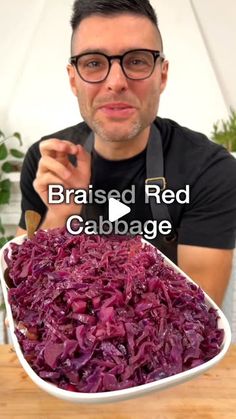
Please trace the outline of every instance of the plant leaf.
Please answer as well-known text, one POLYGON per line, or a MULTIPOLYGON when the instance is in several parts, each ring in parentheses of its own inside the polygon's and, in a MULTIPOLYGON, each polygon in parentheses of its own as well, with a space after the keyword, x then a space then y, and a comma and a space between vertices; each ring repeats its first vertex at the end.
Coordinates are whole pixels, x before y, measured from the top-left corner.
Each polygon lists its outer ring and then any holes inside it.
POLYGON ((16 137, 18 139, 21 146, 23 145, 21 135, 19 132, 15 132, 13 135, 13 137, 16 137))
POLYGON ((18 158, 20 159, 24 157, 24 153, 16 149, 10 149, 10 153, 13 157, 18 158))
MULTIPOLYGON (((5 304, 3 301, 0 306, 0 311, 4 311, 6 309, 5 304)), ((0 246, 1 248, 1 244, 0 246)))
POLYGON ((0 237, 0 248, 1 248, 8 242, 8 238, 4 237, 0 237))
POLYGON ((2 167, 2 171, 6 173, 10 173, 14 171, 14 169, 13 165, 9 162, 4 162, 6 163, 3 163, 2 167))
POLYGON ((231 106, 230 109, 230 113, 228 119, 218 121, 214 124, 213 125, 213 131, 211 135, 213 140, 227 148, 228 151, 236 151, 236 110, 235 112, 231 106))
POLYGON ((0 160, 5 160, 8 155, 8 151, 6 146, 5 144, 1 144, 0 147, 0 160))
POLYGON ((11 183, 9 179, 5 179, 0 182, 0 205, 4 205, 9 203, 10 197, 10 195, 11 183))
POLYGON ((1 217, 0 219, 0 232, 3 236, 5 234, 5 230, 3 225, 2 222, 1 217))
POLYGON ((0 192, 1 190, 6 191, 10 190, 11 186, 11 181, 9 179, 5 179, 1 181, 0 184, 0 192))
POLYGON ((0 205, 4 205, 9 204, 10 198, 10 191, 1 191, 0 189, 0 205))

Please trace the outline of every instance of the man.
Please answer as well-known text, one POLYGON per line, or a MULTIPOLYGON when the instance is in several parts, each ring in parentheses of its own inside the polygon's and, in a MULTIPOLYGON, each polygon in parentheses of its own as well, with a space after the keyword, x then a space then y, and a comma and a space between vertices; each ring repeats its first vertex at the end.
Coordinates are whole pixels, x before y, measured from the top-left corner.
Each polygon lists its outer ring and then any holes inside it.
MULTIPOLYGON (((75 204, 72 198, 69 204, 48 204, 48 185, 62 185, 66 189, 87 189, 91 183, 95 190, 99 189, 124 191, 132 185, 136 185, 136 202, 126 220, 138 219, 144 222, 156 217, 155 207, 144 203, 145 190, 149 169, 156 172, 154 177, 165 179, 169 189, 176 192, 189 185, 191 191, 190 202, 182 205, 176 201, 167 206, 162 206, 157 215, 168 214, 173 224, 174 235, 170 237, 157 237, 155 244, 170 257, 220 305, 223 298, 230 274, 235 237, 236 213, 236 162, 223 148, 212 143, 202 135, 182 127, 172 121, 156 118, 160 96, 167 84, 168 62, 164 57, 162 41, 155 14, 148 0, 90 0, 77 0, 74 4, 72 23, 71 61, 67 68, 72 91, 78 99, 81 114, 85 122, 44 138, 30 148, 26 156, 21 178, 22 200, 22 215, 17 234, 25 233, 24 212, 28 209, 37 210, 43 218, 41 227, 46 229, 63 226, 71 215, 84 213, 87 219, 96 212, 104 213, 104 209, 75 204), (92 157, 83 146, 92 135, 94 142, 92 157), (150 145, 158 148, 156 153, 150 151, 150 145)), ((165 189, 164 181, 161 188, 165 189)))

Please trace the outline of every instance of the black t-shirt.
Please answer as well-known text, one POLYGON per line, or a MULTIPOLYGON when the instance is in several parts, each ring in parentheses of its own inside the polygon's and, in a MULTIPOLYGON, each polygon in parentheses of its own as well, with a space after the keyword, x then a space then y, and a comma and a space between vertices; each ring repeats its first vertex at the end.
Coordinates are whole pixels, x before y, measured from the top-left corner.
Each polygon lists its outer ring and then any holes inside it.
MULTIPOLYGON (((138 220, 143 223, 148 220, 152 220, 152 215, 150 205, 145 204, 145 190, 146 168, 146 149, 134 157, 124 160, 118 160, 114 161, 105 159, 94 151, 92 156, 93 166, 93 170, 91 182, 93 186, 93 192, 101 189, 105 191, 107 196, 109 192, 114 190, 119 192, 121 194, 126 190, 126 199, 128 200, 131 211, 125 216, 121 218, 128 222, 134 220, 138 220), (135 203, 131 201, 132 185, 135 203), (128 190, 131 191, 129 194, 128 190)), ((100 215, 104 217, 104 219, 108 219, 108 203, 104 204, 95 204, 97 208, 95 209, 96 219, 100 215)), ((93 214, 89 210, 86 218, 93 219, 93 214)))
MULTIPOLYGON (((232 156, 222 147, 208 140, 204 135, 180 126, 173 121, 157 117, 154 122, 160 131, 163 145, 164 165, 164 173, 167 183, 167 188, 176 192, 190 184, 190 203, 183 205, 177 203, 169 204, 168 208, 174 229, 178 234, 178 244, 194 245, 213 248, 232 249, 235 245, 236 217, 236 159, 232 156)), ((146 173, 146 149, 139 154, 129 159, 118 161, 110 161, 93 152, 92 184, 94 190, 101 189, 108 191, 112 189, 122 191, 135 185, 136 197, 136 204, 132 206, 130 214, 126 216, 126 220, 138 220, 143 221, 152 219, 152 214, 150 206, 144 203, 144 196, 146 173)), ((77 125, 47 136, 31 146, 26 155, 21 174, 22 208, 22 213, 19 226, 25 230, 24 212, 28 209, 33 209, 37 211, 44 217, 47 209, 35 191, 32 184, 35 177, 40 156, 39 147, 40 141, 50 138, 66 139, 78 144, 84 144, 85 140, 91 131, 85 123, 77 125)))

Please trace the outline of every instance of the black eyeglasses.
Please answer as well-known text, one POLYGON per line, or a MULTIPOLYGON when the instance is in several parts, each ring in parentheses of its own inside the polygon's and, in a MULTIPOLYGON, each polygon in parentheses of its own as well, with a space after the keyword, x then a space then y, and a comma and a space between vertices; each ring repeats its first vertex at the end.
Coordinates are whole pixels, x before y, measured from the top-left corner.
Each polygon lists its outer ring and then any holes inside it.
POLYGON ((124 74, 128 79, 135 80, 143 80, 149 78, 152 74, 154 70, 157 59, 161 58, 162 62, 165 58, 165 55, 161 52, 156 50, 142 49, 138 49, 134 50, 128 51, 122 55, 117 55, 109 56, 105 54, 96 52, 85 53, 74 56, 71 57, 69 61, 76 69, 82 80, 89 83, 98 83, 103 81, 107 78, 110 71, 113 60, 119 60, 122 69, 124 74))

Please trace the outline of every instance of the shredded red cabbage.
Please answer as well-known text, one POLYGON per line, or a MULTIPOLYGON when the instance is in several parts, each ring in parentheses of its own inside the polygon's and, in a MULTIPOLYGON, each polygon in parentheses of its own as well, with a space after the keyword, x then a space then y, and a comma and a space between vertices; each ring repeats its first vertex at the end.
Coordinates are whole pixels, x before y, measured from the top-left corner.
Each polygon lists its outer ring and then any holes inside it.
POLYGON ((11 255, 6 250, 5 257, 14 285, 9 291, 9 300, 16 323, 16 334, 26 360, 40 377, 64 389, 79 392, 100 392, 123 389, 147 383, 173 375, 197 366, 209 360, 219 353, 225 332, 217 327, 218 316, 216 310, 207 308, 202 290, 169 267, 154 247, 143 243, 139 237, 91 236, 72 236, 64 229, 55 229, 47 232, 39 230, 32 240, 25 240, 22 245, 11 244, 11 255))

